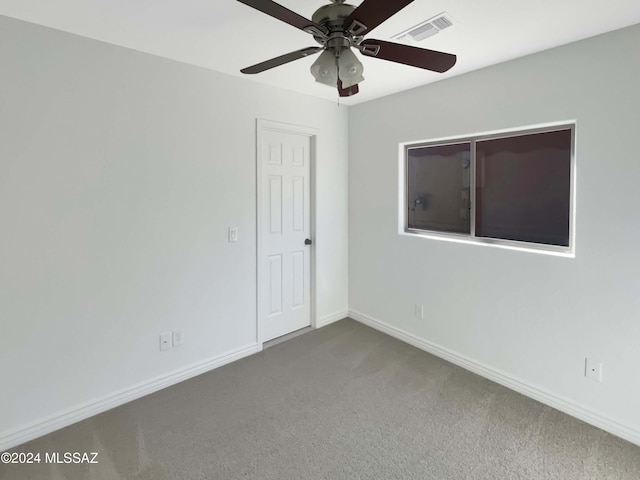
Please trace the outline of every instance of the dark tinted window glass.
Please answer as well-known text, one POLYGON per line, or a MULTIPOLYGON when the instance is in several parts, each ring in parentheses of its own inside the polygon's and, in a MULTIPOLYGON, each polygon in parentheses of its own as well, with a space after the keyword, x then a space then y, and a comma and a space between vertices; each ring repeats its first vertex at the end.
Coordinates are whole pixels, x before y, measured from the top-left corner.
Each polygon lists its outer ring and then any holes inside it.
POLYGON ((476 216, 476 236, 531 242, 561 246, 569 246, 571 159, 571 129, 476 142, 476 181, 477 193, 476 216))
POLYGON ((407 186, 408 228, 434 230, 447 232, 470 233, 469 197, 470 193, 470 143, 410 148, 407 157, 407 186))

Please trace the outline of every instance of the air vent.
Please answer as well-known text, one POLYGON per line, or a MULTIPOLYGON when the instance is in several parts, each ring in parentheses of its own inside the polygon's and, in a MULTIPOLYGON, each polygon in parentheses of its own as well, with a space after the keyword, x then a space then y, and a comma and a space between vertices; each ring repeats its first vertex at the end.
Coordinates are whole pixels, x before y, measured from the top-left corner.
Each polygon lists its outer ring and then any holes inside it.
POLYGON ((440 14, 391 37, 392 39, 401 40, 405 40, 413 42, 419 42, 438 33, 443 30, 452 26, 454 21, 444 12, 440 14))

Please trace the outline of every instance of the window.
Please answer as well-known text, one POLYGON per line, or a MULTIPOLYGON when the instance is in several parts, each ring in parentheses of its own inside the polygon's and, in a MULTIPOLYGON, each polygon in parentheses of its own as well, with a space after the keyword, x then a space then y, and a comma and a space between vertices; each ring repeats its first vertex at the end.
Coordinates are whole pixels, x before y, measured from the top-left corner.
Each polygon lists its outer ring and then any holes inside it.
POLYGON ((470 137, 448 141, 403 144, 405 184, 405 232, 466 239, 471 241, 531 249, 572 253, 572 244, 574 153, 575 124, 557 126, 520 131, 470 137))

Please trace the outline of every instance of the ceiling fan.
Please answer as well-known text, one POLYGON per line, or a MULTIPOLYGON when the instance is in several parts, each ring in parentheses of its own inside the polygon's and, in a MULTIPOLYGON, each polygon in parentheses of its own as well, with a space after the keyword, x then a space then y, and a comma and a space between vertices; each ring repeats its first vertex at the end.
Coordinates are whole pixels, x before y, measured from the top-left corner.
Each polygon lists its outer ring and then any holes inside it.
POLYGON ((303 48, 240 70, 245 74, 255 74, 323 51, 311 68, 311 72, 317 81, 337 88, 341 97, 355 95, 359 90, 358 84, 363 80, 363 67, 351 49, 355 48, 363 55, 412 66, 441 73, 445 72, 455 65, 456 55, 386 41, 363 38, 369 32, 415 0, 365 0, 357 7, 344 3, 345 0, 332 0, 331 4, 320 7, 309 20, 271 0, 237 0, 244 4, 311 34, 321 46, 303 48))

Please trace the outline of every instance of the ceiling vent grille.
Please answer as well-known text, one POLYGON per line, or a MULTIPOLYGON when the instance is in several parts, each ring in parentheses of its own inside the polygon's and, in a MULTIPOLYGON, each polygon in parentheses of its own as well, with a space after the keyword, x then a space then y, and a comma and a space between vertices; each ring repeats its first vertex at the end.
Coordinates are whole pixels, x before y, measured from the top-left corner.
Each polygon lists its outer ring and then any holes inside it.
POLYGON ((454 21, 444 12, 442 13, 391 37, 392 39, 399 40, 407 40, 413 42, 420 42, 438 33, 443 30, 452 26, 454 21))

